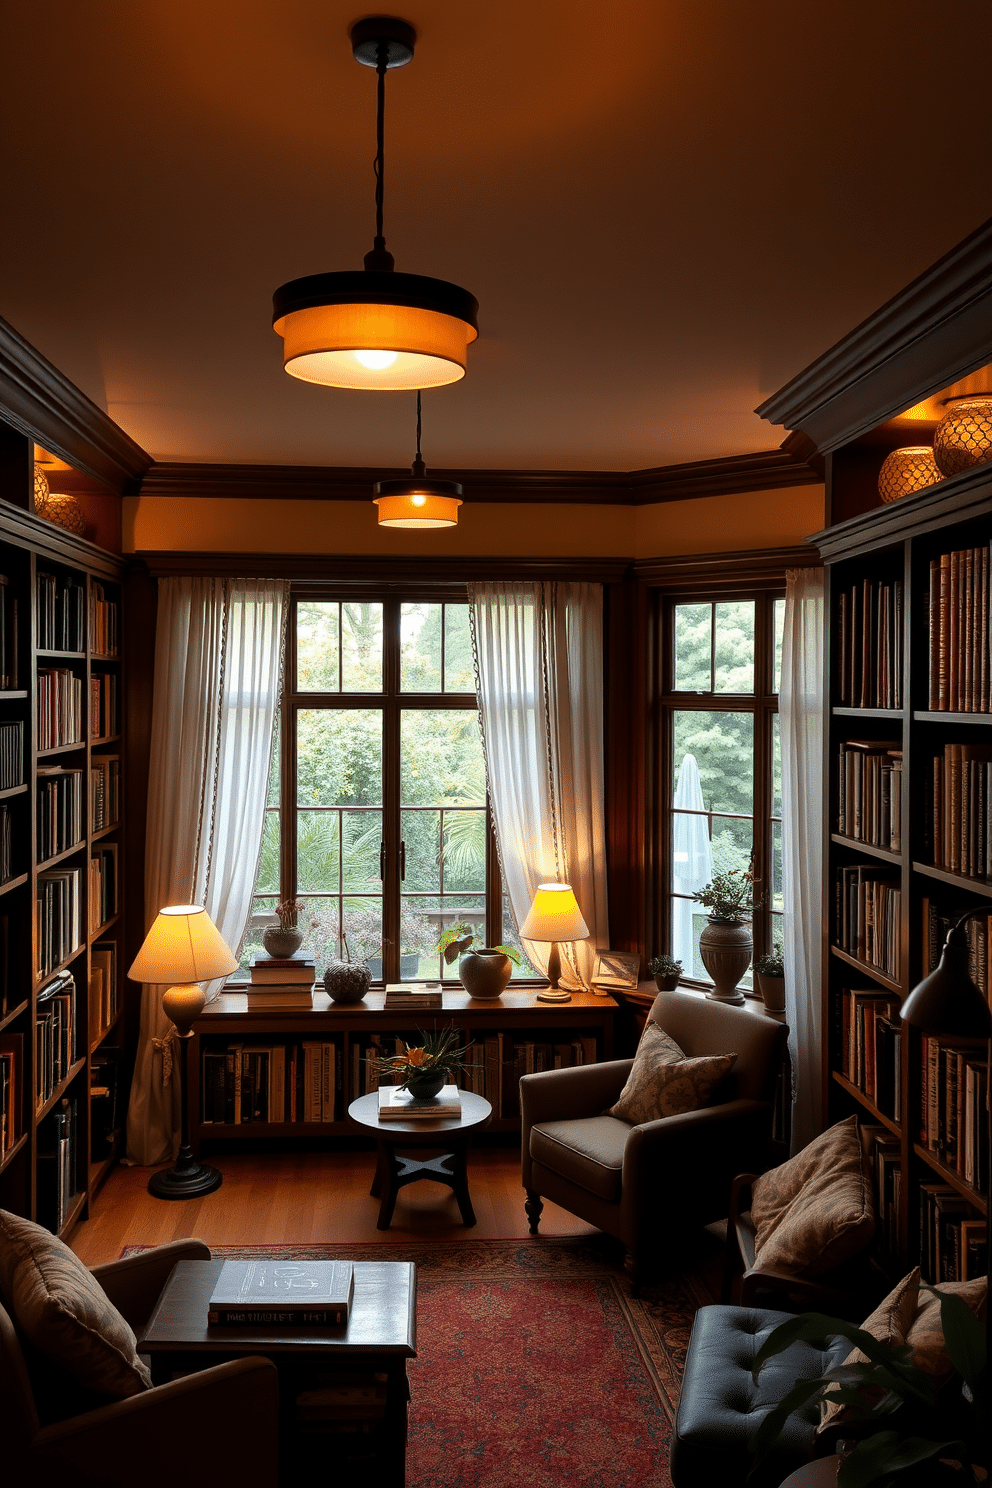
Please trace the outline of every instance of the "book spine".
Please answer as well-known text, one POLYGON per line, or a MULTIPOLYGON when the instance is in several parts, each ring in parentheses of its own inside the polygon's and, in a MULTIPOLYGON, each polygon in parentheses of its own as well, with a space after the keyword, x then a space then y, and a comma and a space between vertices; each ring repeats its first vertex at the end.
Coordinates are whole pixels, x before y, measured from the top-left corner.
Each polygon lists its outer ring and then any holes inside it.
POLYGON ((223 1326, 282 1326, 289 1325, 312 1326, 341 1326, 348 1322, 348 1308, 337 1307, 287 1310, 231 1307, 217 1307, 208 1309, 208 1323, 223 1326))

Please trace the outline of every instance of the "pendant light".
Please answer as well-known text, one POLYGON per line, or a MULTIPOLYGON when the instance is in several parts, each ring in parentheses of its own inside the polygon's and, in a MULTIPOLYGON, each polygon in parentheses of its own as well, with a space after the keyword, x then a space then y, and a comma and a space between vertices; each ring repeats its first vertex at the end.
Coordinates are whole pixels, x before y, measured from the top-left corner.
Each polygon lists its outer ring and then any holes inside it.
POLYGON ((374 502, 378 510, 378 524, 384 526, 419 529, 435 528, 457 525, 459 508, 462 503, 462 486, 455 482, 427 479, 421 451, 422 417, 421 394, 417 392, 417 450, 410 477, 377 482, 374 486, 374 502))
POLYGON ((386 250, 383 225, 385 73, 412 60, 417 33, 409 23, 393 17, 374 16, 356 22, 350 33, 354 58, 377 73, 377 152, 375 166, 376 229, 373 249, 364 256, 365 270, 315 274, 284 283, 273 295, 273 328, 283 338, 285 371, 298 379, 330 386, 368 390, 408 390, 447 385, 464 377, 468 345, 478 337, 478 302, 469 292, 444 280, 394 271, 394 257, 386 250))

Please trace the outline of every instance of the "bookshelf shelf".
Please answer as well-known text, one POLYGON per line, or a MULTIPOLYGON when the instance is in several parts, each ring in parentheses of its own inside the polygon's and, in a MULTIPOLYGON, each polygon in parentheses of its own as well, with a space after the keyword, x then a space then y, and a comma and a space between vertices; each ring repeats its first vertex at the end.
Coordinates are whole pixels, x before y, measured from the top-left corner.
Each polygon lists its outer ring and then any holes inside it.
POLYGON ((36 1120, 40 1121, 54 1109, 72 1084, 85 1067, 87 1062, 85 1058, 80 1058, 74 1061, 66 1075, 55 1088, 50 1096, 36 1111, 36 1120))
POLYGON ((871 978, 885 988, 897 994, 902 994, 904 990, 902 982, 892 979, 876 967, 862 962, 836 946, 830 946, 830 954, 863 975, 871 978))
POLYGON ((28 787, 26 783, 25 784, 14 786, 0 792, 0 801, 10 799, 27 793, 28 787))
POLYGON ((74 752, 86 749, 86 741, 76 741, 78 742, 64 744, 42 750, 40 748, 37 752, 38 759, 44 759, 58 756, 70 752, 74 752))
POLYGON ((0 1160, 0 1172, 4 1171, 24 1149, 27 1145, 28 1141, 28 1135, 25 1131, 17 1139, 0 1160))
POLYGON ((28 882, 29 874, 21 874, 0 883, 0 894, 7 894, 19 888, 28 882))
POLYGON ((0 1021, 0 1032, 1 1032, 16 1021, 22 1014, 26 1012, 30 1004, 27 999, 8 1011, 0 1021))
POLYGON ((123 1010, 120 1010, 105 1029, 90 1037, 89 1052, 92 1053, 112 1035, 119 1029, 123 1018, 123 1010))
POLYGON ((847 847, 859 853, 864 853, 870 856, 897 866, 902 864, 902 854, 878 847, 860 840, 837 833, 831 833, 831 841, 840 846, 847 847))
POLYGON ((831 714, 836 717, 842 717, 885 720, 900 723, 904 716, 904 709, 894 709, 845 706, 831 707, 831 714))
POLYGON ((61 862, 80 852, 86 845, 86 839, 82 838, 54 856, 38 862, 36 867, 40 871, 46 871, 61 862))
POLYGON ((44 973, 35 973, 34 978, 35 986, 40 989, 54 978, 58 973, 71 967, 73 963, 86 951, 86 943, 80 943, 66 958, 44 973))
POLYGON ((926 863, 914 861, 912 865, 914 872, 947 884, 957 889, 992 898, 992 883, 948 872, 926 863))
POLYGON ((936 1154, 918 1143, 913 1143, 913 1154, 928 1166, 947 1184, 972 1203, 983 1215, 987 1214, 987 1201, 953 1169, 944 1164, 936 1154))
POLYGON ((69 1207, 66 1215, 58 1231, 60 1238, 69 1234, 76 1223, 82 1216, 88 1202, 88 1189, 83 1189, 75 1195, 69 1207))
POLYGON ((27 690, 0 690, 0 702, 26 700, 28 695, 27 690))
POLYGON ((97 940, 105 938, 109 931, 116 925, 120 918, 120 914, 116 913, 101 925, 95 929, 89 932, 88 939, 90 944, 97 940))
POLYGON ((92 843, 98 841, 115 831, 120 827, 121 823, 116 821, 101 828, 95 830, 90 833, 89 839, 92 843))
POLYGON ((863 1091, 838 1070, 832 1070, 831 1075, 832 1080, 867 1110, 874 1121, 880 1123, 890 1132, 898 1136, 901 1129, 898 1123, 882 1113, 863 1091))
POLYGON ((923 710, 912 713, 913 722, 948 724, 955 726, 982 726, 988 728, 992 723, 992 714, 975 712, 966 712, 930 711, 923 710))
POLYGON ((45 649, 38 648, 36 652, 37 657, 42 660, 50 660, 54 659, 82 661, 85 660, 85 651, 69 651, 45 649))

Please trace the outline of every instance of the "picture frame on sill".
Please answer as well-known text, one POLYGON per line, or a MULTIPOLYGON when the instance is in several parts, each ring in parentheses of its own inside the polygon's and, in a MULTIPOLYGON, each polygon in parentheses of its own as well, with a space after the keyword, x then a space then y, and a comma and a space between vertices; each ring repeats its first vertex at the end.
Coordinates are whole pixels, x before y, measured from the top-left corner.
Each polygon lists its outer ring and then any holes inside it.
POLYGON ((597 948, 592 983, 592 991, 598 995, 607 996, 614 990, 634 990, 638 986, 640 966, 640 956, 636 953, 617 952, 603 948, 597 948))

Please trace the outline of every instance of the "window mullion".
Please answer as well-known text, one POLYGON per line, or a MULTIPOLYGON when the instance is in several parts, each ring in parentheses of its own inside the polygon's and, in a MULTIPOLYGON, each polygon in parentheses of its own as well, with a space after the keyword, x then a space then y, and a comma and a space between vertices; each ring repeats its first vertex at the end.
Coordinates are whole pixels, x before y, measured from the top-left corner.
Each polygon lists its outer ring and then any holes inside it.
POLYGON ((401 832, 400 741, 400 633, 401 601, 392 596, 383 602, 383 812, 383 836, 385 844, 385 878, 382 885, 383 901, 383 974, 386 983, 400 980, 400 924, 401 890, 399 867, 401 832))

